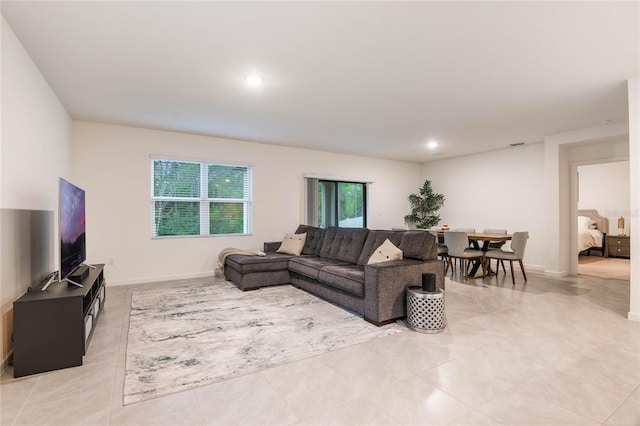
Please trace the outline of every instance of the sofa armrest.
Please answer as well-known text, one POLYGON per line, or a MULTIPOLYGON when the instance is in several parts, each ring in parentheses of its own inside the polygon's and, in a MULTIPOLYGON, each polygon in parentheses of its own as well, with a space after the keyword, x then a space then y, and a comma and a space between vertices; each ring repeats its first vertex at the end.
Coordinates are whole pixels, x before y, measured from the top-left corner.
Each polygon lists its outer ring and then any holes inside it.
POLYGON ((265 242, 263 246, 263 251, 266 253, 271 252, 275 252, 279 249, 281 245, 280 241, 276 242, 265 242))
POLYGON ((424 261, 409 259, 379 263, 365 266, 365 292, 364 315, 365 319, 377 325, 381 325, 406 315, 406 288, 410 286, 421 286, 422 273, 432 273, 436 275, 436 286, 444 290, 444 263, 440 260, 432 260, 424 261))

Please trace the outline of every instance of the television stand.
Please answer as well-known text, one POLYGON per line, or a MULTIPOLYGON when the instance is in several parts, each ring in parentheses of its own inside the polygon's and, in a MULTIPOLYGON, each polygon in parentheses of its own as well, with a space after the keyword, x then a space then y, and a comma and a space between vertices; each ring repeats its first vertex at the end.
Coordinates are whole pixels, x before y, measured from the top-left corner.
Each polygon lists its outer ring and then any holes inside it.
POLYGON ((87 277, 80 283, 81 287, 71 286, 64 282, 57 282, 50 285, 47 291, 29 291, 13 303, 14 341, 13 359, 14 378, 54 370, 82 365, 83 357, 87 352, 96 324, 100 317, 106 298, 104 271, 104 264, 98 264, 91 268, 87 277))

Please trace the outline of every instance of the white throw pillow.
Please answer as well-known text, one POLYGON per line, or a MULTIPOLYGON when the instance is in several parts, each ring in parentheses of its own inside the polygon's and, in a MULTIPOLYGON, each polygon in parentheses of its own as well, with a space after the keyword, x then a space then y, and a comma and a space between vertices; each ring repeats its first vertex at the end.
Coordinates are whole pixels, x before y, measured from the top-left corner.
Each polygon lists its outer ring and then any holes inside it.
POLYGON ((306 239, 307 233, 303 233, 301 234, 285 234, 282 242, 280 248, 276 251, 279 253, 291 254, 292 255, 299 256, 303 249, 306 239))
POLYGON ((398 248, 387 238, 374 252, 371 256, 367 263, 368 264, 372 264, 390 261, 395 260, 399 260, 403 258, 403 252, 398 248))

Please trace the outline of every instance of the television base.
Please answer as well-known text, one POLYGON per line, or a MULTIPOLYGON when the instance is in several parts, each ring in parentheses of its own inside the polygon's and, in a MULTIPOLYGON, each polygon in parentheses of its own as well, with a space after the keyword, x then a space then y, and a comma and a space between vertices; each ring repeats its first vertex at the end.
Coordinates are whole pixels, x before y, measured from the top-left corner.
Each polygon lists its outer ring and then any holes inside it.
POLYGON ((89 273, 89 267, 83 264, 82 264, 76 268, 72 273, 67 276, 68 281, 75 282, 74 284, 80 283, 81 282, 86 278, 89 273))
POLYGON ((70 279, 71 278, 67 278, 63 281, 65 281, 71 286, 76 286, 82 288, 83 286, 83 285, 70 279))

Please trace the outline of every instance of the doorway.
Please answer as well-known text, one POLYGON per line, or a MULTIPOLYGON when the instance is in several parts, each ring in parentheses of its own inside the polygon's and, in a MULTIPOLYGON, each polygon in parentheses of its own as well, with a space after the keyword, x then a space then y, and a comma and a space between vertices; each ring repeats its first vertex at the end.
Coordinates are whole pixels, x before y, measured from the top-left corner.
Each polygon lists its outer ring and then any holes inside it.
POLYGON ((578 193, 578 210, 593 209, 608 219, 608 229, 598 230, 604 233, 604 250, 591 250, 581 252, 577 257, 577 274, 630 281, 630 261, 625 249, 626 238, 618 235, 623 234, 628 235, 630 195, 629 184, 629 160, 592 164, 577 165, 578 193), (621 248, 615 249, 616 243, 621 248))

